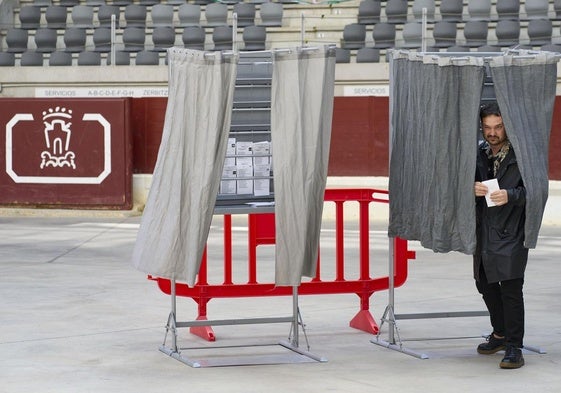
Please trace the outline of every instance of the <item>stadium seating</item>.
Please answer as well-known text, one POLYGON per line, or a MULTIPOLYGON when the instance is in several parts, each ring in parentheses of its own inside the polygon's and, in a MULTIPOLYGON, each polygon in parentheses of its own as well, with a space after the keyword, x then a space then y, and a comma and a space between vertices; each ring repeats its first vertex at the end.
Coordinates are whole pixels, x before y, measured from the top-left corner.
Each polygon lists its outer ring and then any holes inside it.
POLYGON ((20 65, 23 66, 43 66, 44 64, 43 54, 42 53, 31 50, 27 50, 21 54, 20 65))
POLYGON ((180 5, 177 12, 179 21, 179 26, 185 27, 186 26, 199 26, 201 17, 201 10, 200 5, 188 3, 185 3, 180 5))
POLYGON ((203 50, 205 45, 205 30, 200 26, 188 26, 184 28, 182 35, 182 40, 185 48, 203 50))
POLYGON ((279 3, 270 2, 266 2, 261 4, 259 9, 259 13, 261 21, 260 25, 270 27, 278 27, 282 26, 283 10, 283 6, 279 3))
POLYGON ((58 34, 56 30, 51 28, 43 27, 45 28, 40 28, 35 32, 34 39, 36 47, 36 52, 49 53, 56 51, 57 47, 58 34))
POLYGON ((242 35, 245 46, 244 49, 247 50, 266 50, 266 28, 263 26, 258 26, 252 25, 250 26, 246 26, 243 30, 243 35, 242 35))
POLYGON ((55 51, 50 54, 49 59, 49 66, 71 66, 73 62, 72 55, 71 53, 63 51, 55 51))
POLYGON ((254 3, 247 3, 241 2, 233 5, 232 13, 236 13, 237 17, 237 27, 243 27, 250 26, 255 24, 256 8, 254 3))
POLYGON ((28 29, 36 29, 40 27, 41 15, 41 11, 40 7, 30 5, 22 6, 19 11, 19 19, 21 24, 21 28, 28 29))
MULTIPOLYGON (((90 51, 100 53, 103 65, 111 48, 110 19, 115 14, 116 23, 116 49, 128 55, 121 63, 135 65, 135 56, 128 54, 144 50, 164 51, 177 42, 187 47, 208 50, 232 47, 232 35, 224 28, 233 26, 233 14, 237 13, 237 40, 244 44, 241 49, 254 50, 258 48, 299 45, 303 39, 306 44, 333 43, 341 49, 338 62, 345 62, 349 53, 350 62, 375 62, 384 61, 386 50, 393 48, 421 49, 419 29, 423 9, 427 10, 427 31, 423 35, 431 51, 465 48, 472 51, 488 48, 498 49, 515 46, 538 49, 544 46, 556 51, 561 43, 561 0, 343 0, 339 2, 299 2, 288 0, 211 1, 207 0, 56 0, 20 0, 13 10, 13 24, 0 29, 0 51, 7 64, 21 65, 22 52, 36 52, 43 55, 45 65, 68 62, 58 52, 69 51, 74 53, 72 64, 77 65, 78 52, 90 51), (377 51, 379 60, 368 61, 369 57, 376 58, 377 51), (303 37, 300 30, 301 24, 305 29, 303 37), (57 53, 51 62, 50 53, 57 53)), ((30 64, 33 55, 27 55, 24 64, 30 64)))

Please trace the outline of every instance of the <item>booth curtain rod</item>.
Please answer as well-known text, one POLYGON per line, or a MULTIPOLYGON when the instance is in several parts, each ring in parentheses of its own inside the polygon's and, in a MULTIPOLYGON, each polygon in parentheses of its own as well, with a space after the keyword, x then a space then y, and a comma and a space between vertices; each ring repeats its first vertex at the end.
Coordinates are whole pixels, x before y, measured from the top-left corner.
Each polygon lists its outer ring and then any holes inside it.
MULTIPOLYGON (((235 53, 242 54, 261 54, 284 53, 291 53, 295 49, 289 48, 280 48, 276 49, 257 51, 237 51, 229 50, 220 52, 225 56, 231 56, 235 53)), ((309 52, 316 51, 320 49, 318 46, 311 46, 309 47, 300 47, 300 51, 301 50, 305 52, 309 52)), ((216 52, 206 52, 205 57, 215 56, 216 52)), ((328 46, 335 48, 335 44, 328 46)))
MULTIPOLYGON (((418 57, 421 57, 425 55, 433 56, 433 59, 443 56, 451 57, 451 61, 465 61, 470 58, 462 52, 448 52, 444 53, 440 52, 418 52, 414 54, 418 57), (455 58, 454 55, 460 56, 455 58)), ((478 53, 483 57, 484 62, 489 62, 492 58, 507 55, 512 52, 518 53, 521 51, 517 49, 511 49, 502 53, 496 52, 490 52, 486 53, 482 52, 478 53)), ((528 54, 522 55, 514 55, 513 58, 516 59, 536 59, 538 52, 534 51, 528 51, 528 54)), ((561 54, 555 54, 553 58, 561 59, 561 54)), ((400 50, 400 54, 407 54, 409 51, 400 50)))

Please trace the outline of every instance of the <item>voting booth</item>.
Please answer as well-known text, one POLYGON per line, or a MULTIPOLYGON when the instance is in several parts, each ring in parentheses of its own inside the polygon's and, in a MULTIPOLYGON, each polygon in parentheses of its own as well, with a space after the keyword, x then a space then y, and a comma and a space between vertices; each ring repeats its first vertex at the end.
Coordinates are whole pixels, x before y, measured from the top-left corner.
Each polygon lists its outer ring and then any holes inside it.
MULTIPOLYGON (((490 100, 497 100, 526 189, 525 248, 535 248, 548 193, 548 150, 556 88, 559 53, 525 50, 507 50, 497 53, 423 53, 395 50, 390 52, 390 163, 389 186, 390 199, 389 236, 419 241, 424 248, 443 253, 456 251, 471 255, 476 251, 475 202, 473 187, 478 139, 480 103, 490 100)), ((389 325, 389 340, 383 340, 379 335, 371 342, 425 359, 426 355, 408 351, 395 339, 396 327, 392 287, 389 303, 381 320, 389 325)), ((482 315, 476 312, 441 312, 413 317, 418 318, 437 318, 482 315)))
MULTIPOLYGON (((175 284, 178 280, 192 287, 196 283, 213 215, 222 213, 275 212, 276 245, 275 250, 275 285, 293 288, 293 316, 281 320, 291 323, 291 340, 281 345, 308 358, 319 361, 325 360, 298 346, 298 330, 302 326, 297 303, 298 287, 303 276, 313 277, 315 273, 329 152, 334 82, 335 50, 333 46, 291 48, 260 52, 209 52, 176 48, 169 49, 169 97, 161 144, 151 186, 133 254, 133 265, 138 269, 154 276, 170 279, 172 284, 172 310, 168 318, 166 335, 171 333, 172 345, 165 344, 159 349, 178 360, 195 367, 221 365, 206 361, 195 361, 182 354, 177 345, 177 328, 199 325, 253 323, 267 323, 262 317, 249 322, 237 320, 177 322, 176 317, 175 284)), ((272 318, 270 322, 279 322, 279 318, 272 318)))

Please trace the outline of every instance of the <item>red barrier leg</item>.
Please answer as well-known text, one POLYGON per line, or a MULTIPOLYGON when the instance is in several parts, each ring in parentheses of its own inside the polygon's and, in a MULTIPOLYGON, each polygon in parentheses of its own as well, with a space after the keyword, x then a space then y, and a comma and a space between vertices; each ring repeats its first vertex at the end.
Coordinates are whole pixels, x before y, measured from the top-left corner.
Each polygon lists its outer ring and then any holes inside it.
POLYGON ((361 299, 361 309, 352 319, 349 324, 350 327, 367 332, 373 334, 377 334, 379 330, 378 326, 369 310, 369 297, 372 295, 369 293, 363 293, 358 295, 361 299))
MULTIPOLYGON (((194 335, 198 336, 208 341, 215 341, 216 337, 214 332, 211 326, 194 326, 190 328, 190 333, 194 335)), ((199 298, 195 300, 198 302, 198 316, 195 320, 207 320, 206 305, 210 299, 204 298, 199 298)))

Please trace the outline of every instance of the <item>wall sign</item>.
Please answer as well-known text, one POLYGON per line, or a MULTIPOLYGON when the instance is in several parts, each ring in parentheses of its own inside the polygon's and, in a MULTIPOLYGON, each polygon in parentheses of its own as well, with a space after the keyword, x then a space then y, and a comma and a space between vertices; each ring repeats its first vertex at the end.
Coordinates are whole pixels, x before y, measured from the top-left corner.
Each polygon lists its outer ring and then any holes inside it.
POLYGON ((3 190, 0 194, 0 204, 69 205, 129 208, 131 201, 131 150, 129 123, 129 101, 125 99, 55 99, 0 99, 0 120, 4 130, 2 153, 4 168, 0 181, 3 190))

